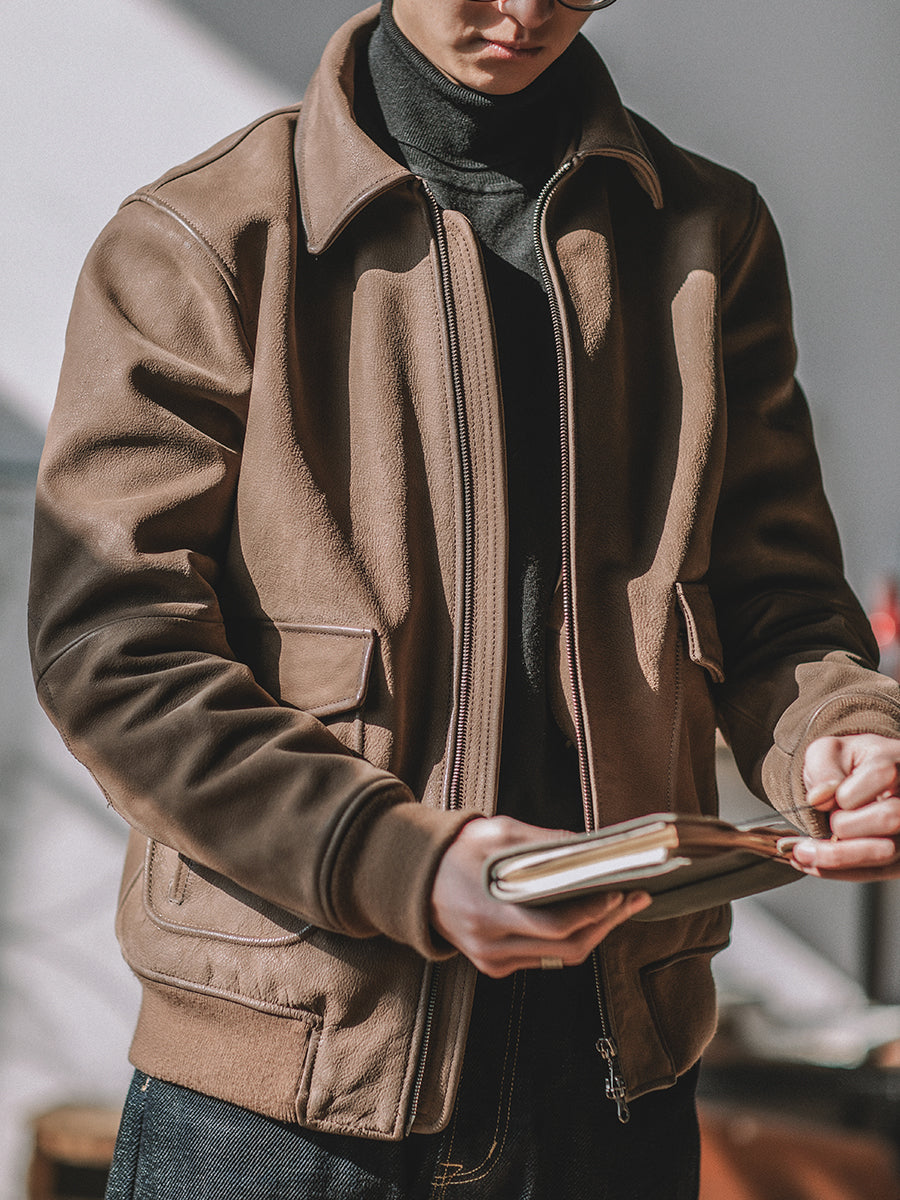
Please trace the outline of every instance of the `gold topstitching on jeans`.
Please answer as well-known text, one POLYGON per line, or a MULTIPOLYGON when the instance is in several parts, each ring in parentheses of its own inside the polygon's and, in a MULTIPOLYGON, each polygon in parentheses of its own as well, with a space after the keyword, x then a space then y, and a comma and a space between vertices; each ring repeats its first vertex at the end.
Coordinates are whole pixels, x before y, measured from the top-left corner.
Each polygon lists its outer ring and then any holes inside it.
POLYGON ((518 972, 514 980, 514 995, 508 1022, 506 1044, 500 1085, 497 1117, 492 1141, 487 1153, 479 1164, 466 1170, 462 1163, 452 1163, 451 1158, 456 1130, 458 1107, 454 1117, 446 1159, 438 1165, 438 1171, 444 1171, 433 1180, 433 1199, 439 1200, 449 1186, 474 1182, 483 1178, 497 1165, 505 1143, 508 1128, 521 1034, 522 1015, 527 977, 525 972, 518 972), (514 1046, 510 1053, 514 1035, 514 1046))

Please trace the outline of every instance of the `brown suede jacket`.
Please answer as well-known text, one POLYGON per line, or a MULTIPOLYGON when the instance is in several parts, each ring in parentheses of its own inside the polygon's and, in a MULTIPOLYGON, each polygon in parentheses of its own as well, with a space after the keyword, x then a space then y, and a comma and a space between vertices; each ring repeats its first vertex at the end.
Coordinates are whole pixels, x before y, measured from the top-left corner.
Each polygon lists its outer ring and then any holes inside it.
MULTIPOLYGON (((145 986, 132 1060, 145 1071, 312 1128, 383 1138, 439 1128, 448 1118, 464 1046, 475 970, 431 936, 427 902, 438 859, 463 822, 494 807, 502 716, 507 586, 503 426, 491 316, 478 244, 463 216, 437 210, 425 187, 363 135, 352 114, 353 65, 375 17, 372 10, 344 26, 329 45, 302 107, 271 114, 129 198, 94 246, 78 286, 38 490, 31 612, 33 659, 41 700, 72 749, 134 829, 118 923, 125 955, 145 986)), ((751 786, 803 825, 802 752, 815 735, 845 731, 900 732, 897 689, 872 670, 876 651, 865 619, 846 585, 795 369, 789 298, 777 232, 751 184, 676 147, 622 107, 600 60, 583 101, 581 134, 540 201, 539 241, 558 332, 563 469, 563 569, 548 652, 558 684, 557 714, 580 749, 587 803, 598 825, 660 809, 715 810, 714 730, 722 727, 751 786)), ((728 941, 725 907, 682 918, 620 928, 602 946, 606 1017, 630 1097, 669 1084, 697 1058, 716 1023, 708 959, 728 941)))

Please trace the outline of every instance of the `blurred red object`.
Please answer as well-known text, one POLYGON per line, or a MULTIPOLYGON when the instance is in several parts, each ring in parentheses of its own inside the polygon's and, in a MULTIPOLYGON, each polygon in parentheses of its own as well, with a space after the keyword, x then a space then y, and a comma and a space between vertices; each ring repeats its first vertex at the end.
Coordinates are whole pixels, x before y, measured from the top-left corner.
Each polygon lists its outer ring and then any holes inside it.
POLYGON ((884 577, 876 587, 874 602, 868 615, 881 655, 881 671, 900 681, 900 590, 897 579, 893 577, 884 577))
POLYGON ((729 1110, 700 1106, 702 1146, 700 1200, 899 1200, 900 1180, 894 1148, 885 1140, 871 1133, 815 1125, 750 1110, 729 1110))

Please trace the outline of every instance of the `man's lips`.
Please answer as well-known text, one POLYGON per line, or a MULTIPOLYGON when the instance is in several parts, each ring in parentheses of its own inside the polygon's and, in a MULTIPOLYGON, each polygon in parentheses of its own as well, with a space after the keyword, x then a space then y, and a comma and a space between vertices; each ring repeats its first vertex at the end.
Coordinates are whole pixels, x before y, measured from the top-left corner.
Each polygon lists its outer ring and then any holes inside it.
POLYGON ((484 41, 487 47, 497 56, 511 60, 533 57, 540 52, 541 46, 522 43, 501 42, 485 37, 484 41))

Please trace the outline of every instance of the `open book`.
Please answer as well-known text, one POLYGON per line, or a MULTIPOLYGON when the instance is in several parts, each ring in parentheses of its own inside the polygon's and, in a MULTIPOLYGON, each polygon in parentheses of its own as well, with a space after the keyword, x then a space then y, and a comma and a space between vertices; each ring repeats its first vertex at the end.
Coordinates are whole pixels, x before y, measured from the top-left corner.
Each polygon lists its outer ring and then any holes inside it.
POLYGON ((782 885, 804 877, 790 862, 791 848, 803 835, 782 819, 733 825, 713 817, 659 813, 609 826, 592 833, 565 837, 552 842, 525 845, 494 857, 487 865, 486 883, 492 897, 522 904, 543 904, 601 891, 648 891, 654 902, 633 920, 656 920, 692 912, 782 885))

